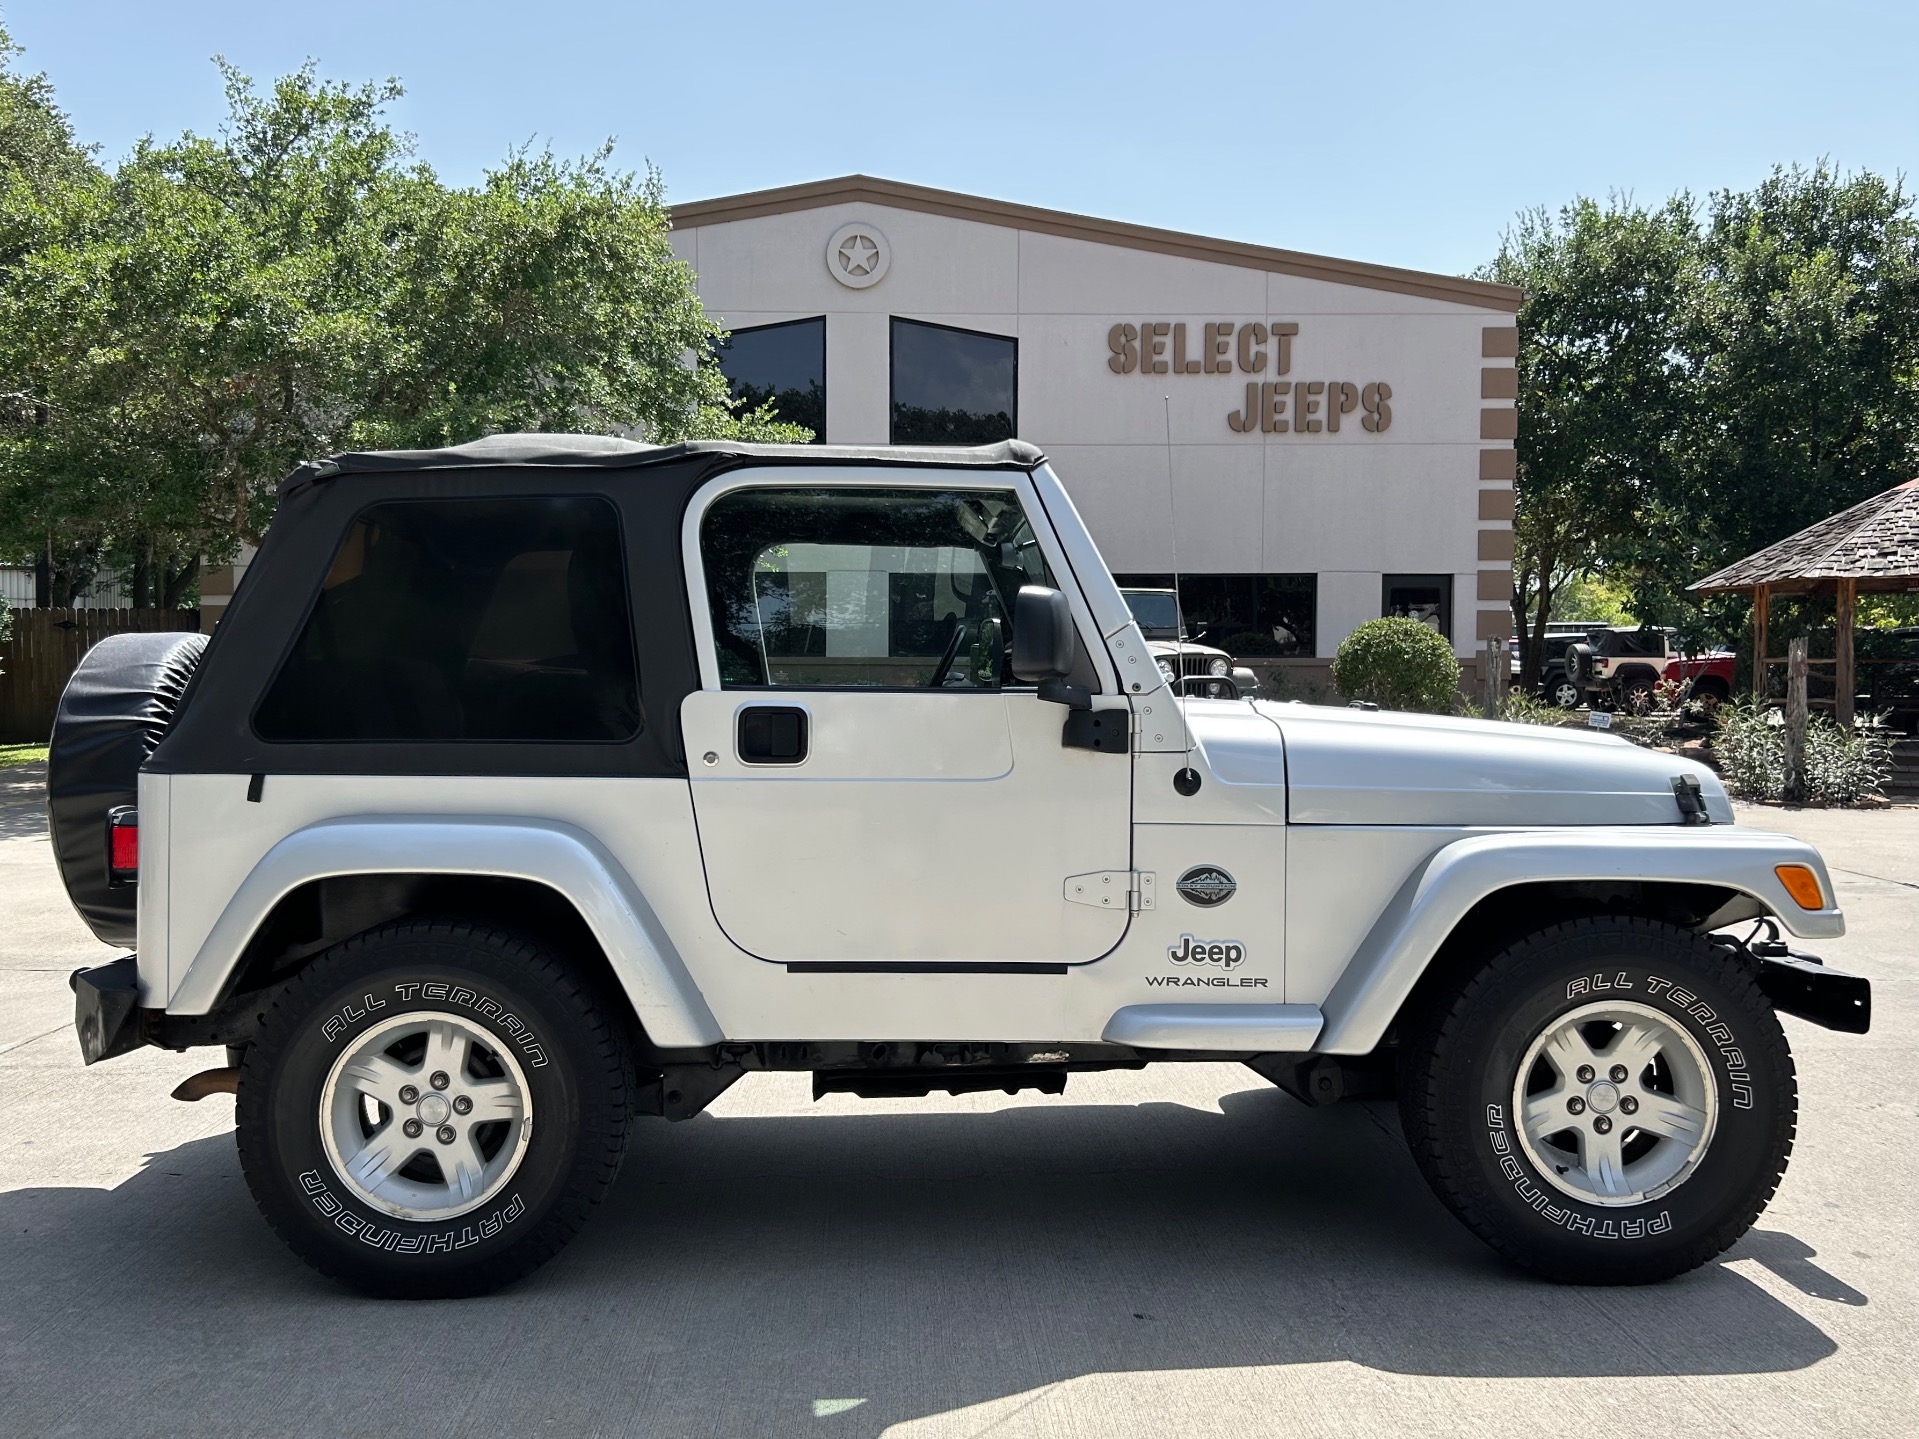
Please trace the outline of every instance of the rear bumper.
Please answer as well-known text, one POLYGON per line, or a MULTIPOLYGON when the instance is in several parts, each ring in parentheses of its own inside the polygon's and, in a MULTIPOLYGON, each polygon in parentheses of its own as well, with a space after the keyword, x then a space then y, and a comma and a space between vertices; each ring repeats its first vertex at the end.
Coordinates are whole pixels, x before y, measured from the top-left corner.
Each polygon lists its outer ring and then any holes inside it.
POLYGON ((75 995, 75 1029, 86 1065, 139 1049, 146 1042, 139 1002, 137 957, 131 954, 105 965, 77 970, 70 976, 70 985, 75 995))

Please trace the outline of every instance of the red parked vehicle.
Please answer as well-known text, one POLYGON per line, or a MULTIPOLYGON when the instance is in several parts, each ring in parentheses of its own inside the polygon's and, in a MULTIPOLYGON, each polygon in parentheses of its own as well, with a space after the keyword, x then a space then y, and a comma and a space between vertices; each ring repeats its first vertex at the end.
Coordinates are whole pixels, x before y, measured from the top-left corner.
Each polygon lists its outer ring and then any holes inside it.
POLYGON ((1730 698, 1733 690, 1736 658, 1732 651, 1720 650, 1686 655, 1675 631, 1660 627, 1615 627, 1590 630, 1585 641, 1568 646, 1565 657, 1566 676, 1590 706, 1639 713, 1652 709, 1659 685, 1669 682, 1684 685, 1679 697, 1714 707, 1730 698))

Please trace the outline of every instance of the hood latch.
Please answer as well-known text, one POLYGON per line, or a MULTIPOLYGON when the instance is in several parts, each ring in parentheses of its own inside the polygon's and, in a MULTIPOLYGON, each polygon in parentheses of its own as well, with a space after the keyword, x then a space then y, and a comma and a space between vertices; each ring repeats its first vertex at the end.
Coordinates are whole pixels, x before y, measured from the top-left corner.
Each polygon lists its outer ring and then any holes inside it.
POLYGON ((1713 822, 1708 812, 1700 784, 1695 775, 1673 776, 1670 782, 1681 817, 1681 823, 1687 825, 1709 825, 1713 822))

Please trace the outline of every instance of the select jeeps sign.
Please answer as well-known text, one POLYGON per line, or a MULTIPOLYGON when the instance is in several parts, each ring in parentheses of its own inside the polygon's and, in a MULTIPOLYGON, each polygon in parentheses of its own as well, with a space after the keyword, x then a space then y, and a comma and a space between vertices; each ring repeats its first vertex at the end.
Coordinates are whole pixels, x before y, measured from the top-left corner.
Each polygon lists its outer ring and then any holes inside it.
MULTIPOLYGON (((1297 322, 1199 322, 1142 321, 1113 323, 1107 334, 1108 368, 1117 375, 1288 375, 1292 373, 1293 345, 1301 330, 1297 322)), ((1246 379, 1242 403, 1226 414, 1227 427, 1235 433, 1286 434, 1339 433, 1348 417, 1355 417, 1366 433, 1384 433, 1391 425, 1391 385, 1381 381, 1272 379, 1246 379)))

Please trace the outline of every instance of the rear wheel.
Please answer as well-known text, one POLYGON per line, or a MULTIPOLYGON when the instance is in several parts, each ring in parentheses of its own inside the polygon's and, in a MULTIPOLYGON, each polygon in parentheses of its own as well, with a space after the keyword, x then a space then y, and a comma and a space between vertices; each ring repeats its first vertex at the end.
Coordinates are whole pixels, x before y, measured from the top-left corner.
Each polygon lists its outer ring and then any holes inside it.
POLYGON ((1653 679, 1643 676, 1627 680, 1620 686, 1620 707, 1630 714, 1643 715, 1650 713, 1655 705, 1655 685, 1653 679))
POLYGON ((1748 967, 1726 949, 1685 930, 1643 919, 1600 916, 1536 932, 1494 958, 1426 1016, 1409 1037, 1401 1098, 1404 1126, 1416 1159, 1438 1197, 1483 1240, 1514 1262, 1553 1279, 1584 1283, 1646 1283, 1688 1271, 1729 1247, 1748 1229, 1775 1189, 1790 1153, 1796 1113, 1795 1075, 1784 1034, 1748 967))
POLYGON ((1552 703, 1558 707, 1569 710, 1578 708, 1583 698, 1581 689, 1569 679, 1562 678, 1554 683, 1549 690, 1549 697, 1552 703))
POLYGON ((623 1154, 631 1080, 625 1049, 589 986, 536 944, 498 931, 445 922, 407 922, 345 942, 313 962, 276 1002, 242 1063, 237 1109, 242 1166, 262 1213, 293 1249, 322 1272, 371 1294, 418 1298, 482 1294, 529 1273, 566 1243, 609 1188, 623 1154))

